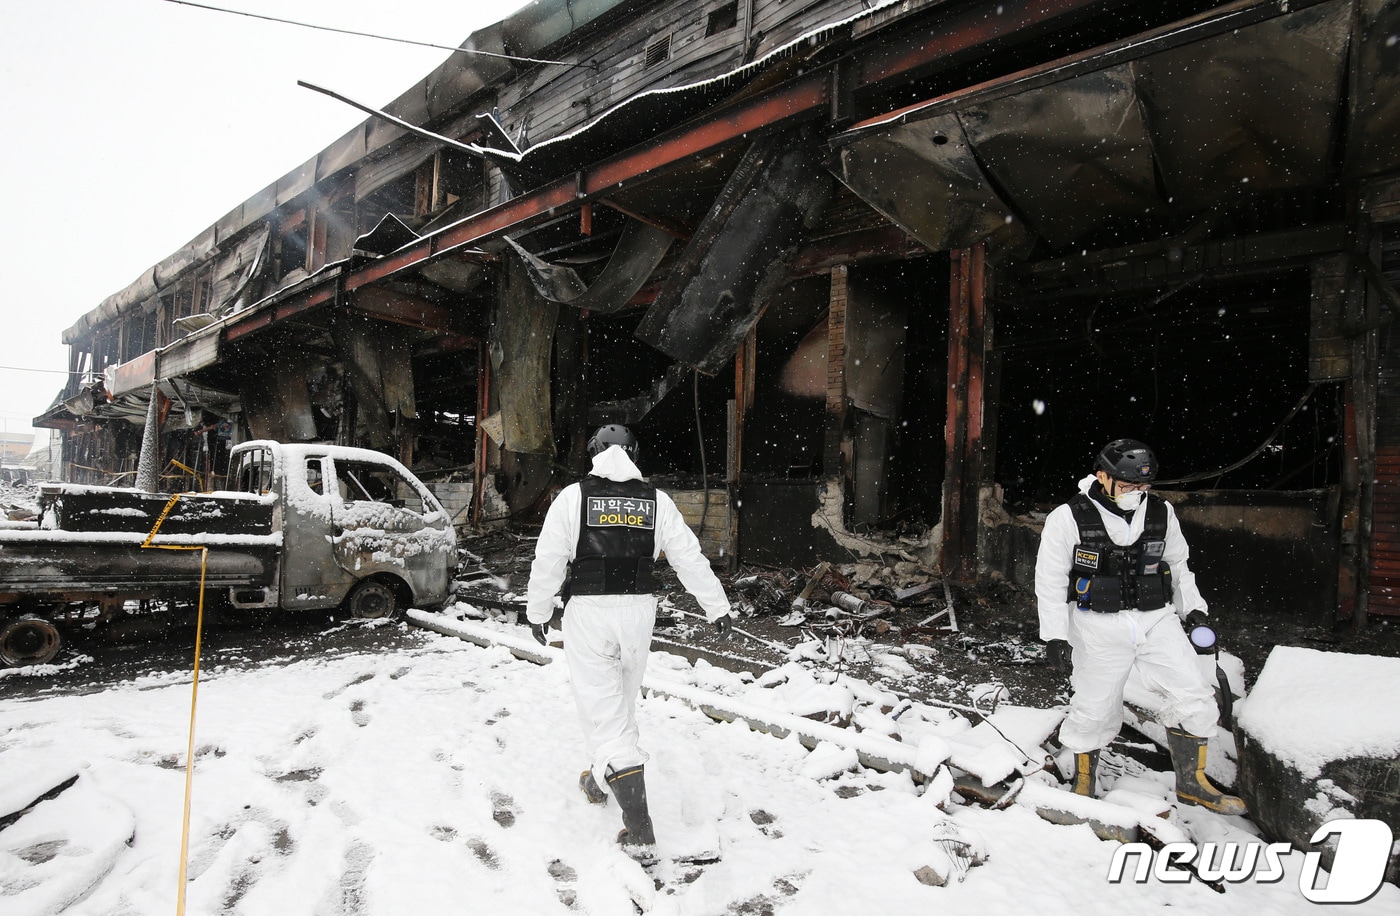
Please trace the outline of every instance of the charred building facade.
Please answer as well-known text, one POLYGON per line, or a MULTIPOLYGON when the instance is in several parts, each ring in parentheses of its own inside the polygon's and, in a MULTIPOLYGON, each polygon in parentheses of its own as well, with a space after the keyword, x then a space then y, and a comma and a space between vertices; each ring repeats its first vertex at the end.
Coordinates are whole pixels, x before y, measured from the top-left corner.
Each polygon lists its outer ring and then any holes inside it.
POLYGON ((75 380, 36 424, 64 430, 64 477, 112 484, 134 470, 144 424, 158 422, 170 488, 216 488, 231 445, 247 437, 366 446, 392 453, 438 487, 464 527, 536 520, 557 487, 585 470, 583 445, 593 424, 626 421, 644 438, 643 469, 678 496, 715 561, 794 565, 864 555, 1028 582, 1043 510, 1067 497, 1104 440, 1129 435, 1154 444, 1212 600, 1287 612, 1326 607, 1336 620, 1400 612, 1400 62, 1398 0, 1187 0, 1147 5, 1117 0, 571 0, 540 0, 466 40, 455 57, 296 171, 276 180, 68 329, 75 380))

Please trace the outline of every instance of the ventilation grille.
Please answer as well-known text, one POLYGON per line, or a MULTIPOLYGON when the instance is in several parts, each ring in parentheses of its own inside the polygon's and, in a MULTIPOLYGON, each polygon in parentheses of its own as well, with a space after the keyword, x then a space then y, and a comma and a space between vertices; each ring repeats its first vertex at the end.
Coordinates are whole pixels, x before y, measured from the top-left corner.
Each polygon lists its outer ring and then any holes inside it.
POLYGON ((644 69, 649 69, 670 59, 671 36, 668 34, 653 41, 647 46, 645 54, 644 69))

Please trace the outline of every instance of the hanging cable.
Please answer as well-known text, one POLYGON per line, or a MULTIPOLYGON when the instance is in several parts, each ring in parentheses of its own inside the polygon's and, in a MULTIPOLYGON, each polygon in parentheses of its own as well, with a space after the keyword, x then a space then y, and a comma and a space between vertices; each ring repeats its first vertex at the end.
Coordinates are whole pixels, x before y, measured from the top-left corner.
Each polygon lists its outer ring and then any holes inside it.
POLYGON ((698 369, 693 369, 693 391, 697 439, 702 472, 702 483, 703 495, 702 512, 697 536, 703 535, 709 504, 708 476, 706 463, 705 446, 701 421, 698 387, 698 369))
POLYGON ((1261 444, 1242 459, 1223 468, 1168 480, 1155 481, 1154 486, 1171 485, 1194 482, 1214 477, 1219 477, 1243 466, 1257 457, 1280 435, 1286 426, 1303 407, 1317 388, 1317 383, 1311 383, 1299 400, 1284 418, 1261 444))
POLYGON ((45 369, 10 366, 0 366, 0 370, 49 373, 72 375, 81 375, 85 374, 84 372, 67 370, 45 369))
POLYGON ((523 63, 546 64, 593 69, 598 69, 598 65, 590 63, 575 63, 553 60, 528 58, 481 50, 447 46, 432 43, 308 23, 192 2, 188 0, 165 0, 172 3, 210 11, 224 13, 316 30, 449 51, 455 53, 471 54, 523 63))

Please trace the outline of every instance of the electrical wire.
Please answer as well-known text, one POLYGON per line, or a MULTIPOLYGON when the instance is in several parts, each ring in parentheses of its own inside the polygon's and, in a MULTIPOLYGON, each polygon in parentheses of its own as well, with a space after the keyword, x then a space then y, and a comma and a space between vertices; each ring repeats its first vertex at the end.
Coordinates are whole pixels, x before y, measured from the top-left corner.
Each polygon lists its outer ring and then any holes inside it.
POLYGON ((1280 434, 1286 426, 1308 401, 1317 388, 1317 383, 1312 383, 1289 412, 1262 443, 1245 457, 1234 463, 1220 469, 1193 474, 1169 480, 1155 481, 1154 486, 1171 485, 1194 482, 1214 477, 1219 477, 1243 466, 1259 456, 1280 434))
POLYGON ((703 496, 702 512, 697 536, 703 535, 709 507, 709 492, 704 439, 702 430, 698 386, 698 369, 694 369, 693 374, 693 390, 697 438, 701 465, 703 496))
POLYGON ((0 366, 0 370, 49 373, 72 375, 82 375, 86 373, 80 371, 48 369, 42 369, 26 367, 6 366, 0 366))
POLYGON ((230 9, 182 0, 165 0, 171 3, 216 12, 224 13, 311 29, 449 51, 453 53, 471 54, 524 63, 547 64, 597 69, 597 64, 579 63, 522 57, 482 50, 448 46, 433 43, 308 23, 249 12, 230 9))

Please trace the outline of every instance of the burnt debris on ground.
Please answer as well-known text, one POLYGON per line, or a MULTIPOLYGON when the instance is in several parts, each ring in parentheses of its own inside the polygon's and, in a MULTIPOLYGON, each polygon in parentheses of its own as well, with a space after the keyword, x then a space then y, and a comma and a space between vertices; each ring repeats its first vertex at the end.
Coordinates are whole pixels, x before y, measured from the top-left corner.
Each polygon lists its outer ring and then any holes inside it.
MULTIPOLYGON (((947 581, 934 570, 898 559, 883 562, 867 559, 861 562, 820 564, 808 569, 743 566, 722 577, 736 612, 736 632, 722 643, 666 563, 656 567, 661 597, 654 647, 731 670, 751 670, 755 674, 789 661, 792 655, 917 699, 932 697, 971 705, 998 686, 1016 704, 1047 708, 1068 702, 1068 677, 1046 665, 1033 592, 993 576, 975 585, 947 581)), ((1303 608, 1293 617, 1241 612, 1217 605, 1211 609, 1224 650, 1242 659, 1247 685, 1257 676, 1274 645, 1296 645, 1332 651, 1400 657, 1400 627, 1383 619, 1373 620, 1363 633, 1327 628, 1303 608)), ((522 613, 535 540, 521 533, 494 532, 462 540, 458 598, 493 613, 522 613)))

